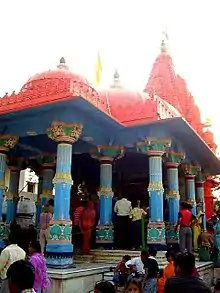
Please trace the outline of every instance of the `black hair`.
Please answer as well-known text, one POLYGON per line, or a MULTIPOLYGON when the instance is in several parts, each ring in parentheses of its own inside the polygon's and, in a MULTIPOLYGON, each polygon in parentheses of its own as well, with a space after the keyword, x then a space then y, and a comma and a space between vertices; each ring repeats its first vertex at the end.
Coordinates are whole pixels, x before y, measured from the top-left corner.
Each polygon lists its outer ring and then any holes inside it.
POLYGON ((141 250, 141 256, 146 257, 150 256, 149 255, 148 251, 147 250, 143 250, 142 252, 141 250))
POLYGON ((129 255, 124 255, 123 258, 124 260, 125 258, 126 262, 132 259, 131 258, 129 255))
POLYGON ((165 255, 167 259, 168 259, 170 256, 173 260, 175 256, 175 252, 172 250, 168 250, 165 255))
POLYGON ((125 293, 126 291, 130 285, 134 285, 138 287, 140 293, 142 292, 142 285, 141 281, 135 278, 132 278, 128 280, 125 285, 124 289, 125 293))
POLYGON ((49 201, 48 199, 48 204, 52 206, 54 206, 54 199, 50 199, 49 201))
POLYGON ((192 274, 195 266, 195 256, 192 254, 187 252, 185 253, 178 253, 174 259, 174 265, 175 267, 179 267, 182 271, 183 274, 190 275, 192 274))
POLYGON ((112 283, 108 281, 101 281, 97 283, 96 284, 94 288, 94 290, 99 290, 100 292, 101 293, 115 293, 115 288, 113 284, 114 283, 112 283))
POLYGON ((21 290, 32 289, 34 285, 35 277, 35 271, 33 265, 27 261, 23 260, 21 260, 13 263, 9 268, 7 272, 7 278, 14 284, 21 290))
POLYGON ((155 249, 149 249, 149 255, 155 257, 156 257, 157 253, 157 250, 155 249))
POLYGON ((217 279, 214 289, 215 290, 220 290, 220 279, 217 279))
POLYGON ((14 231, 16 230, 12 231, 9 233, 8 239, 10 244, 18 244, 18 231, 14 231))
POLYGON ((40 242, 38 241, 33 241, 35 242, 30 242, 30 247, 34 249, 37 253, 41 253, 41 249, 40 242))

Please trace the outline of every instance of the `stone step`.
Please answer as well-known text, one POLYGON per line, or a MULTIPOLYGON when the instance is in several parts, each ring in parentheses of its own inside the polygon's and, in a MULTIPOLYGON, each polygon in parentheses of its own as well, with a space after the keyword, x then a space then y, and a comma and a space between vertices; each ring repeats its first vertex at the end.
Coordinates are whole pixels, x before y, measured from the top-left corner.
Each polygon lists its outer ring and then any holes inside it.
MULTIPOLYGON (((88 255, 83 255, 79 252, 81 251, 76 251, 75 256, 75 261, 78 262, 103 263, 115 264, 119 262, 120 262, 123 255, 128 255, 132 258, 140 256, 140 251, 119 250, 107 250, 97 249, 95 250, 91 250, 90 254, 88 255)), ((166 258, 165 257, 165 251, 159 251, 157 254, 157 260, 159 264, 159 265, 164 266, 167 262, 166 258)), ((197 256, 196 259, 197 261, 197 256)))

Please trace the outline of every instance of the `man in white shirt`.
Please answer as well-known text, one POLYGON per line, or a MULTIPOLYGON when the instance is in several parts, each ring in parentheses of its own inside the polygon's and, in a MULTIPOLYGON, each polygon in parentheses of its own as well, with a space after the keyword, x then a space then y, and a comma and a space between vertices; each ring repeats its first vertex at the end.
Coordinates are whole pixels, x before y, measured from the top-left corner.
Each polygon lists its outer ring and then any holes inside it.
POLYGON ((132 208, 131 203, 131 202, 127 200, 124 196, 120 196, 122 197, 116 202, 114 207, 114 211, 116 214, 116 227, 115 225, 116 231, 115 230, 116 236, 116 245, 118 249, 129 249, 131 245, 130 236, 128 232, 131 227, 130 212, 132 208))
POLYGON ((23 260, 26 258, 26 254, 25 251, 16 244, 17 240, 16 237, 18 235, 10 233, 9 235, 9 239, 10 245, 9 245, 1 252, 0 259, 0 277, 2 281, 2 286, 0 292, 1 293, 5 293, 9 292, 8 289, 7 270, 8 272, 9 267, 15 262, 19 260, 23 260))
POLYGON ((144 277, 145 271, 144 266, 144 262, 147 260, 148 256, 149 256, 147 251, 142 251, 140 256, 138 257, 133 258, 125 263, 125 266, 128 268, 134 269, 133 270, 132 276, 133 274, 136 278, 140 278, 144 277))

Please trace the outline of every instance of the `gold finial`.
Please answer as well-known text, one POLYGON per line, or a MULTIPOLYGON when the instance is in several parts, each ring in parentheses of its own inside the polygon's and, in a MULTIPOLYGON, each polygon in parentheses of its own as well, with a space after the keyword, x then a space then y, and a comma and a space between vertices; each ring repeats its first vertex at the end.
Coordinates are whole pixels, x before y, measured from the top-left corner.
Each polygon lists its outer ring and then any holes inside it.
POLYGON ((165 30, 162 35, 163 35, 162 41, 161 44, 161 53, 167 53, 167 45, 169 37, 168 39, 168 37, 167 30, 165 30))
POLYGON ((211 118, 209 117, 207 117, 204 124, 205 127, 208 128, 212 127, 212 125, 211 118))

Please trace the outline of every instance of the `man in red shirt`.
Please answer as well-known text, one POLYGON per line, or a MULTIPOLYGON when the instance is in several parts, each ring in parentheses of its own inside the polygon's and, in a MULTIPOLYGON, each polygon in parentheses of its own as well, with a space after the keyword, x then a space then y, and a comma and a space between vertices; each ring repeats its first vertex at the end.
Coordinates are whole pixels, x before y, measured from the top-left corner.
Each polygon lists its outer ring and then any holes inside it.
POLYGON ((180 228, 179 231, 179 247, 181 252, 183 253, 187 250, 190 253, 192 253, 192 230, 191 226, 193 217, 194 217, 191 210, 193 208, 187 203, 183 202, 182 204, 181 202, 181 207, 180 209, 178 222, 176 226, 176 229, 180 228))
POLYGON ((83 212, 85 209, 85 202, 81 202, 79 207, 77 207, 74 213, 73 220, 73 240, 75 247, 75 248, 80 249, 82 245, 82 233, 80 225, 81 216, 83 212))

